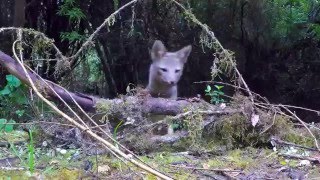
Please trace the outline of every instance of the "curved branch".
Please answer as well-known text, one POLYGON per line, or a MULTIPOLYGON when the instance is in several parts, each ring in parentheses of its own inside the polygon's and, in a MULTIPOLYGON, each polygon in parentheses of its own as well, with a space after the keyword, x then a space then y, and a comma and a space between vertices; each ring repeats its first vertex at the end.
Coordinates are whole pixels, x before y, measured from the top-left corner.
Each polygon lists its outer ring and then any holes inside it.
MULTIPOLYGON (((41 81, 37 74, 27 71, 29 75, 33 82, 36 82, 37 87, 50 98, 55 100, 59 100, 54 91, 68 104, 74 104, 73 98, 86 112, 95 112, 101 103, 102 107, 105 103, 114 110, 110 116, 118 114, 125 111, 126 106, 132 106, 136 108, 141 109, 143 114, 147 114, 151 113, 153 114, 174 115, 182 113, 184 109, 190 106, 208 107, 208 104, 205 102, 198 102, 194 103, 187 100, 174 100, 159 98, 145 97, 147 98, 133 96, 124 98, 116 99, 105 99, 79 93, 74 93, 66 91, 65 89, 54 83, 49 81, 45 81, 48 83, 41 81)), ((6 54, 0 51, 0 64, 19 79, 26 85, 31 86, 30 82, 28 81, 27 77, 22 68, 13 58, 6 54)))

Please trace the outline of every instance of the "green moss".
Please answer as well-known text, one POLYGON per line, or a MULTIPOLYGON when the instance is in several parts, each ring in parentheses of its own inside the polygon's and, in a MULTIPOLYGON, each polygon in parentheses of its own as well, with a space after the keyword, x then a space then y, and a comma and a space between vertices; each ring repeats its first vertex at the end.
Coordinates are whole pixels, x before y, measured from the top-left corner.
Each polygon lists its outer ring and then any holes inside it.
MULTIPOLYGON (((156 154, 151 154, 147 156, 141 156, 140 159, 144 162, 152 167, 157 170, 163 172, 167 174, 171 174, 172 172, 173 167, 169 165, 172 164, 182 162, 189 162, 190 164, 190 160, 183 156, 175 155, 174 155, 170 153, 154 153, 156 154)), ((109 157, 103 156, 99 156, 99 163, 102 164, 107 164, 111 167, 111 171, 118 172, 120 171, 121 173, 133 171, 141 171, 141 169, 137 167, 130 163, 125 164, 121 161, 115 158, 111 159, 109 157)), ((183 168, 181 169, 176 169, 174 174, 174 178, 177 179, 189 179, 187 178, 194 175, 187 173, 183 168)), ((154 175, 147 172, 145 172, 144 177, 144 179, 151 179, 149 180, 157 179, 154 175)), ((94 168, 93 171, 95 171, 94 168)))
POLYGON ((186 161, 187 159, 185 157, 176 155, 173 155, 169 153, 159 153, 154 156, 154 161, 159 162, 162 164, 169 164, 179 162, 186 161))
POLYGON ((81 174, 79 170, 78 170, 63 169, 59 171, 53 176, 47 177, 48 179, 57 180, 65 179, 68 180, 77 180, 81 174))
POLYGON ((96 106, 97 112, 109 112, 112 107, 112 102, 108 100, 100 99, 96 102, 96 106))
POLYGON ((24 171, 0 171, 0 179, 6 179, 19 180, 17 179, 26 180, 30 178, 27 175, 26 176, 24 171))
POLYGON ((213 130, 212 131, 213 134, 209 134, 208 138, 209 137, 213 137, 215 141, 227 146, 228 148, 239 147, 243 146, 252 145, 258 141, 257 133, 253 127, 248 124, 246 117, 245 117, 239 113, 230 116, 230 115, 222 117, 216 124, 213 130))
POLYGON ((230 163, 231 164, 236 168, 241 169, 246 169, 250 167, 254 164, 254 160, 252 159, 252 155, 244 155, 242 150, 238 149, 232 151, 228 154, 227 159, 230 163))
MULTIPOLYGON (((223 116, 209 129, 207 134, 205 134, 207 141, 209 140, 213 141, 216 145, 220 144, 225 146, 229 149, 247 147, 268 144, 270 141, 271 136, 276 136, 281 138, 288 137, 288 132, 292 131, 293 125, 289 118, 283 116, 277 115, 274 119, 268 114, 264 112, 259 112, 260 119, 258 123, 254 128, 251 123, 251 122, 247 117, 240 113, 238 113, 231 115, 227 115, 223 116)), ((305 141, 309 142, 309 138, 305 141)))
POLYGON ((292 122, 288 117, 280 116, 276 116, 275 122, 273 128, 271 129, 271 133, 275 134, 283 140, 293 143, 305 146, 310 147, 314 146, 314 140, 306 129, 302 127, 303 128, 295 128, 293 123, 292 122))
POLYGON ((204 120, 202 115, 197 112, 202 109, 194 109, 191 107, 189 107, 183 110, 186 112, 191 111, 193 113, 184 118, 181 124, 182 128, 188 131, 188 137, 180 140, 180 147, 191 150, 200 151, 202 150, 200 149, 206 149, 207 151, 207 146, 205 146, 209 143, 203 138, 203 129, 202 125, 204 120))
MULTIPOLYGON (((156 153, 152 155, 144 156, 141 157, 142 160, 156 169, 167 174, 171 174, 174 167, 170 166, 172 164, 178 164, 184 162, 186 162, 191 163, 190 159, 189 159, 184 156, 179 155, 175 155, 170 153, 164 152, 166 153, 156 153)), ((176 179, 188 179, 185 177, 190 177, 190 175, 192 175, 185 171, 187 169, 184 169, 176 168, 174 172, 175 178, 176 179)))
POLYGON ((96 103, 97 114, 100 114, 95 116, 98 121, 100 116, 102 120, 103 117, 104 121, 108 120, 111 126, 114 127, 118 125, 121 121, 127 121, 124 119, 129 117, 134 119, 138 122, 142 122, 144 120, 142 116, 141 103, 140 99, 135 97, 129 96, 120 96, 120 98, 116 100, 99 99, 96 103))
POLYGON ((155 167, 160 167, 164 168, 166 165, 179 162, 189 162, 189 160, 183 156, 175 155, 174 155, 170 153, 165 152, 161 153, 156 153, 152 155, 148 155, 148 157, 146 156, 142 156, 141 159, 145 162, 149 164, 151 164, 155 167))
POLYGON ((207 163, 207 165, 211 168, 225 168, 226 166, 226 162, 227 161, 216 158, 212 158, 214 159, 210 159, 207 163))
POLYGON ((193 173, 192 175, 192 171, 187 172, 185 171, 181 171, 179 172, 174 174, 174 179, 184 180, 197 179, 197 178, 193 173))
MULTIPOLYGON (((292 122, 288 117, 280 115, 276 115, 278 116, 275 116, 274 123, 271 128, 270 127, 269 133, 278 135, 279 137, 283 137, 287 133, 294 128, 294 126, 292 122)), ((269 120, 272 122, 274 121, 269 120)))
POLYGON ((308 147, 313 147, 314 145, 314 139, 310 136, 312 135, 302 134, 298 134, 295 132, 290 132, 290 131, 283 137, 284 139, 284 140, 292 143, 297 144, 308 147))
POLYGON ((231 169, 236 169, 240 170, 241 169, 245 170, 249 170, 255 167, 258 163, 258 161, 262 161, 264 162, 266 160, 255 158, 253 157, 257 154, 258 150, 262 157, 265 157, 269 151, 264 150, 260 150, 252 148, 248 147, 250 148, 240 149, 235 149, 228 152, 223 156, 219 156, 212 159, 208 160, 206 164, 211 168, 215 168, 222 169, 226 168, 231 169))
POLYGON ((21 142, 27 142, 29 138, 29 136, 27 132, 23 131, 14 131, 10 132, 1 132, 0 135, 3 139, 4 141, 12 143, 21 142))
POLYGON ((127 148, 131 149, 132 150, 137 153, 143 154, 147 153, 151 150, 153 149, 153 144, 145 138, 150 137, 143 134, 144 135, 131 134, 130 136, 128 135, 125 140, 121 141, 121 144, 125 144, 127 148))
POLYGON ((148 173, 145 178, 147 180, 157 180, 158 179, 155 175, 148 173))
POLYGON ((182 138, 178 141, 173 144, 168 148, 171 148, 172 151, 177 152, 185 151, 189 149, 192 145, 192 140, 188 137, 184 138, 182 138))
POLYGON ((300 160, 290 159, 286 159, 282 157, 280 157, 279 160, 278 159, 280 165, 285 166, 294 167, 292 168, 297 167, 299 166, 299 164, 300 160))
POLYGON ((59 180, 63 179, 74 180, 78 179, 81 174, 82 174, 81 171, 77 170, 65 169, 65 168, 56 171, 50 175, 46 175, 44 176, 40 174, 42 173, 35 172, 34 174, 30 174, 30 172, 26 171, 0 171, 0 179, 23 180, 36 179, 39 179, 40 176, 45 177, 45 179, 59 180))

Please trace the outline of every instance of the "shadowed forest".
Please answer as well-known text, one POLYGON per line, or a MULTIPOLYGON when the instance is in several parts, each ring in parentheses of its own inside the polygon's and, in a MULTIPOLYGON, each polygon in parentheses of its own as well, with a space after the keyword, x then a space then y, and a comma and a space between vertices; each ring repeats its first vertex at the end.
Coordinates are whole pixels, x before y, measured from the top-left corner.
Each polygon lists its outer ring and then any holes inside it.
POLYGON ((144 179, 319 179, 320 148, 318 144, 320 135, 320 3, 316 0, 193 0, 92 0, 88 1, 72 0, 0 0, 0 178, 16 179, 144 179), (177 98, 167 98, 174 95, 177 86, 177 98))

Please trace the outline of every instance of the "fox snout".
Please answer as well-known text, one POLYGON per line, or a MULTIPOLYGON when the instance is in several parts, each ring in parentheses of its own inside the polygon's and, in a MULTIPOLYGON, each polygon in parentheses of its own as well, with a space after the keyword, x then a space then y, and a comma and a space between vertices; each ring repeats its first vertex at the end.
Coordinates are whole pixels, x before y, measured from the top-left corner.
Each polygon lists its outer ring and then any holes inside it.
POLYGON ((177 84, 178 80, 170 79, 165 78, 167 77, 162 77, 161 80, 163 83, 169 86, 175 86, 177 84))
POLYGON ((176 82, 174 81, 168 81, 166 82, 168 85, 172 85, 172 86, 176 85, 176 82))

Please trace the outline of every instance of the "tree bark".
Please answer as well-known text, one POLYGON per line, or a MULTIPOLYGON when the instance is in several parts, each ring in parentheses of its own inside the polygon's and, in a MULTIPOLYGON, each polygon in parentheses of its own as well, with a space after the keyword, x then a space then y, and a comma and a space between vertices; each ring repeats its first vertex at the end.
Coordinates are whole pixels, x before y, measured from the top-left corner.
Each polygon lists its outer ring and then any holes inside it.
POLYGON ((15 0, 14 9, 14 21, 13 26, 16 27, 23 27, 26 21, 25 20, 25 14, 26 0, 15 0))

